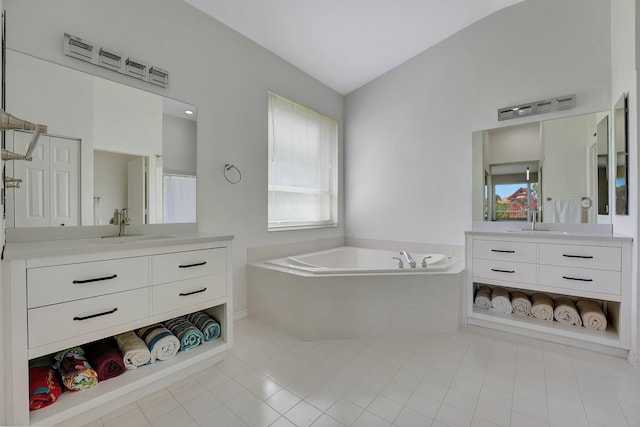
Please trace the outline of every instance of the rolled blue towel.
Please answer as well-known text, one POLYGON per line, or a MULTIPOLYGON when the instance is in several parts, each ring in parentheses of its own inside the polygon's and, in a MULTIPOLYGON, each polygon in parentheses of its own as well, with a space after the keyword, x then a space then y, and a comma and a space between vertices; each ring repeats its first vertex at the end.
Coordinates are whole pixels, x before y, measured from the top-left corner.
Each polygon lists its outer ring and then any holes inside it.
POLYGON ((196 347, 204 341, 204 335, 195 325, 187 320, 186 317, 178 317, 164 322, 165 327, 169 329, 180 341, 180 351, 188 350, 196 347))
POLYGON ((213 318, 206 313, 202 311, 198 311, 187 315, 187 320, 194 324, 204 335, 204 341, 208 341, 217 339, 220 335, 220 331, 221 332, 219 323, 213 318))

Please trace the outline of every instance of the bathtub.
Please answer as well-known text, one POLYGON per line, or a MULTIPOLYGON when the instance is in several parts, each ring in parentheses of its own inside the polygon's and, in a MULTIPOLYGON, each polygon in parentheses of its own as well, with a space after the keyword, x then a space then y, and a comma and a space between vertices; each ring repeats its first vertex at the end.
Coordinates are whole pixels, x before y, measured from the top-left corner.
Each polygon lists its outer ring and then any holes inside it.
POLYGON ((399 252, 350 247, 340 247, 328 250, 254 262, 247 265, 247 298, 249 315, 287 331, 300 339, 309 340, 381 336, 418 335, 455 332, 460 324, 464 263, 462 259, 435 253, 411 253, 418 266, 411 269, 403 259, 404 268, 399 268, 393 257, 400 257, 399 252), (427 268, 421 267, 421 261, 426 257, 427 268))

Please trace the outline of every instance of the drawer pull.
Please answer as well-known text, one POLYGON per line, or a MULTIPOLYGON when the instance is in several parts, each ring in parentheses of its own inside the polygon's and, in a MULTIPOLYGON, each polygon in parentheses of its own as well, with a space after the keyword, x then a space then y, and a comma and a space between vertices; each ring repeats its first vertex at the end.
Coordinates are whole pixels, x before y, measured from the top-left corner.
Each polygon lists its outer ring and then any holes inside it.
POLYGON ((564 279, 577 281, 592 282, 593 280, 594 279, 586 278, 578 278, 566 276, 563 275, 562 278, 564 279))
POLYGON ((515 273, 515 271, 513 270, 507 270, 497 269, 491 268, 491 271, 505 273, 515 273))
POLYGON ((204 261, 202 262, 192 264, 180 265, 179 264, 179 268, 187 268, 199 266, 205 265, 208 262, 204 261))
POLYGON ((492 252, 503 253, 515 253, 515 250, 503 250, 495 249, 491 249, 492 252))
POLYGON ((113 275, 91 279, 81 280, 73 280, 72 284, 82 284, 94 282, 109 280, 117 278, 116 274, 113 275))
POLYGON ((591 259, 595 258, 593 256, 575 255, 567 254, 563 254, 563 257, 574 258, 587 259, 591 259))
POLYGON ((94 314, 92 315, 80 317, 77 316, 72 319, 75 321, 80 321, 89 319, 106 315, 115 313, 118 310, 116 306, 116 308, 106 312, 94 314))
POLYGON ((179 293, 179 296, 187 296, 199 293, 205 292, 207 290, 206 286, 205 288, 199 290, 186 293, 179 293))

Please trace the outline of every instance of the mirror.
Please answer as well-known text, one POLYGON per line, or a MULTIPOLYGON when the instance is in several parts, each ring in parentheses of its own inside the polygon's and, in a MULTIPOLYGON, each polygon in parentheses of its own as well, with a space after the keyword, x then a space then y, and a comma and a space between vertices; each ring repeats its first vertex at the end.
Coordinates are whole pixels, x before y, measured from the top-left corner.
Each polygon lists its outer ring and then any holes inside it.
MULTIPOLYGON (((20 188, 6 190, 6 215, 8 227, 49 227, 109 224, 115 209, 127 208, 132 224, 196 222, 196 107, 13 51, 6 50, 6 107, 11 113, 48 126, 48 134, 40 137, 32 162, 8 161, 5 168, 6 176, 21 179, 20 188)), ((22 131, 6 131, 6 147, 22 153, 31 135, 22 131)))
POLYGON ((627 116, 628 112, 627 97, 624 93, 614 106, 613 115, 613 136, 615 151, 615 213, 618 215, 628 215, 628 151, 627 147, 628 139, 627 116))
POLYGON ((609 112, 601 112, 473 132, 473 221, 533 221, 560 223, 610 223, 609 206, 609 112))

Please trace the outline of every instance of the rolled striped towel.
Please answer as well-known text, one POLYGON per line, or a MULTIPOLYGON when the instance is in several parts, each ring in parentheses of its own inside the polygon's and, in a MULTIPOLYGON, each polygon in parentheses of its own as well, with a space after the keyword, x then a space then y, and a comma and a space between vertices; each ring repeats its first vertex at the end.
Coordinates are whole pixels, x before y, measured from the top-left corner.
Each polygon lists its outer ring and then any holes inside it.
POLYGON ((527 316, 531 314, 531 309, 532 305, 529 299, 528 295, 523 292, 519 291, 514 291, 511 295, 511 302, 513 309, 513 313, 521 315, 527 316))
POLYGON ((126 369, 135 369, 140 366, 150 363, 151 354, 145 342, 133 331, 129 331, 115 336, 116 341, 121 353, 122 353, 123 359, 126 369))
POLYGON ((136 333, 146 344, 149 350, 151 356, 150 360, 151 364, 157 360, 167 360, 172 358, 176 355, 180 348, 180 340, 169 331, 166 327, 161 324, 154 324, 138 329, 136 333))
POLYGON ((593 301, 587 300, 579 300, 576 305, 579 311, 584 326, 590 329, 604 331, 607 327, 607 319, 599 304, 593 301))
POLYGON ((216 339, 220 336, 220 326, 218 322, 206 313, 202 311, 199 311, 186 315, 187 320, 194 324, 204 335, 204 341, 208 341, 216 339))
POLYGON ((475 305, 480 308, 487 309, 491 308, 491 289, 486 286, 482 286, 477 290, 474 301, 475 305))
POLYGON ((84 350, 80 347, 74 347, 55 354, 54 358, 56 362, 54 366, 59 372, 62 379, 62 383, 70 390, 74 391, 91 388, 98 383, 98 375, 86 359, 84 350))
POLYGON ((532 295, 531 300, 532 301, 531 314, 534 318, 545 320, 552 321, 554 311, 553 300, 546 294, 537 293, 532 295))
POLYGON ((577 309, 574 303, 570 298, 566 297, 559 297, 555 302, 554 316, 555 320, 563 324, 568 325, 573 325, 582 326, 582 321, 577 309))
POLYGON ((509 292, 503 288, 497 287, 493 289, 491 296, 491 303, 492 307, 490 310, 501 313, 512 313, 512 307, 511 302, 509 296, 509 292))
POLYGON ((196 347, 204 341, 204 335, 195 325, 187 320, 186 317, 179 317, 167 321, 163 324, 180 340, 180 351, 188 350, 196 347))

